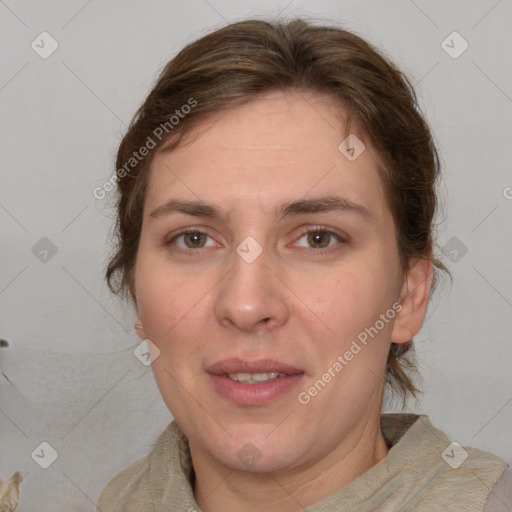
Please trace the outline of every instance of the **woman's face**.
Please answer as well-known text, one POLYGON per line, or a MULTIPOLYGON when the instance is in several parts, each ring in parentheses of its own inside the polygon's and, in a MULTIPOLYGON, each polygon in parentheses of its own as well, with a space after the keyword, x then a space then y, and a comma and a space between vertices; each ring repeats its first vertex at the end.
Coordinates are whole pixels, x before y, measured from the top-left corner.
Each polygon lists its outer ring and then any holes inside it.
POLYGON ((346 452, 368 433, 369 424, 378 424, 386 359, 391 342, 404 343, 423 322, 425 300, 414 310, 397 302, 407 294, 407 281, 401 274, 394 225, 376 167, 375 154, 367 141, 365 150, 352 138, 348 149, 338 149, 345 137, 340 108, 319 94, 273 93, 243 106, 222 113, 212 124, 204 125, 190 143, 171 152, 156 154, 151 170, 135 273, 137 321, 142 324, 141 337, 149 339, 161 352, 151 365, 164 401, 188 437, 192 451, 233 469, 259 471, 293 470, 312 464, 334 452, 346 452))

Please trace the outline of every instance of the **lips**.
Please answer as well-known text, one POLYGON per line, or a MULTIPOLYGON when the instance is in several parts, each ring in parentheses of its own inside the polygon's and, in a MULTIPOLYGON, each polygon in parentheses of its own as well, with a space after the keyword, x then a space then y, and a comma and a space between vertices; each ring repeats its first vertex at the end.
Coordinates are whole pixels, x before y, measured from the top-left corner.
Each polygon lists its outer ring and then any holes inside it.
POLYGON ((251 374, 256 373, 268 373, 273 372, 282 373, 288 375, 295 375, 304 373, 304 371, 294 367, 278 361, 270 359, 263 359, 252 361, 243 360, 239 358, 234 358, 230 359, 226 359, 213 364, 207 367, 206 371, 214 375, 224 376, 228 374, 243 373, 247 373, 251 374))
POLYGON ((290 365, 271 359, 265 359, 250 361, 235 358, 220 361, 206 368, 215 392, 219 396, 238 406, 262 406, 275 400, 281 396, 285 396, 298 386, 304 375, 304 371, 290 365), (250 383, 246 380, 241 382, 230 378, 229 374, 247 374, 251 374, 253 378, 258 374, 269 374, 272 373, 282 374, 280 376, 259 382, 251 380, 250 383))

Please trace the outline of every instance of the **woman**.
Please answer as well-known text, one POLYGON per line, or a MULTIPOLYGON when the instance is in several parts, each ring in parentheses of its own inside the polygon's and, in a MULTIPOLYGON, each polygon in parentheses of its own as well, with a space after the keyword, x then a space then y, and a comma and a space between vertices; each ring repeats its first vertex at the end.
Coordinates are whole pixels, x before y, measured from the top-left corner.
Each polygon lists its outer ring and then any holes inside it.
POLYGON ((437 203, 435 189, 440 167, 431 134, 417 107, 414 91, 399 70, 363 39, 335 26, 317 26, 299 19, 285 23, 248 20, 226 26, 187 46, 166 66, 121 143, 117 157, 118 211, 118 246, 106 273, 111 288, 130 297, 136 309, 136 332, 147 343, 155 379, 174 420, 161 435, 150 454, 114 477, 101 493, 97 509, 103 511, 239 511, 416 510, 498 510, 493 503, 503 501, 507 463, 493 454, 454 443, 424 415, 380 413, 386 383, 404 398, 417 392, 408 371, 407 353, 423 322, 438 270, 447 270, 433 254, 432 223, 437 203))

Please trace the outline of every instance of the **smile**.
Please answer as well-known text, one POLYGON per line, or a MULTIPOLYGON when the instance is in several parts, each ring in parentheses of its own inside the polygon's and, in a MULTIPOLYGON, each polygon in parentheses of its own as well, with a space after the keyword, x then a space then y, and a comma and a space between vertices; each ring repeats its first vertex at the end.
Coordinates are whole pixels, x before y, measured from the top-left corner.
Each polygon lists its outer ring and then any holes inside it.
POLYGON ((230 379, 248 384, 255 384, 275 379, 281 377, 286 377, 287 374, 283 373, 275 372, 262 372, 258 373, 231 373, 227 375, 230 379))

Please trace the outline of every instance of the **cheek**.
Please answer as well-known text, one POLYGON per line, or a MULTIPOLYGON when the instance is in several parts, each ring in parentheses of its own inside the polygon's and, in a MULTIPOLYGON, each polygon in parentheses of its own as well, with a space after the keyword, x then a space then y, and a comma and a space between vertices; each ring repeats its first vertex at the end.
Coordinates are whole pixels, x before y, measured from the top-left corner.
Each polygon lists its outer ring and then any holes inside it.
POLYGON ((139 254, 135 271, 135 288, 139 315, 144 326, 145 334, 157 345, 162 345, 164 340, 172 336, 173 332, 178 328, 180 323, 187 318, 194 305, 204 293, 200 288, 200 283, 194 281, 192 286, 191 280, 178 272, 170 266, 163 263, 161 258, 155 258, 143 252, 139 254))
MULTIPOLYGON (((374 274, 374 280, 366 279, 366 273, 345 273, 325 283, 311 301, 311 307, 316 317, 323 321, 308 321, 305 315, 303 329, 309 329, 308 338, 311 342, 309 359, 314 367, 310 385, 315 386, 318 379, 327 382, 330 390, 317 401, 317 407, 334 402, 338 408, 343 401, 343 410, 350 414, 359 407, 363 397, 368 397, 381 387, 380 377, 384 369, 392 327, 391 314, 386 322, 380 321, 380 315, 386 313, 392 306, 392 294, 386 292, 387 281, 382 276, 374 274)), ((305 307, 304 315, 308 314, 305 307)))
POLYGON ((367 260, 367 265, 347 271, 341 271, 337 276, 304 283, 296 295, 302 299, 300 303, 303 330, 307 330, 310 339, 322 340, 321 360, 335 360, 337 356, 349 349, 354 340, 367 340, 367 346, 374 345, 374 350, 367 350, 366 345, 357 358, 360 362, 375 358, 379 360, 387 351, 387 344, 382 342, 390 338, 393 322, 389 320, 383 324, 379 320, 381 314, 385 314, 391 307, 394 300, 392 289, 384 270, 377 265, 371 266, 367 260), (372 330, 378 320, 378 333, 372 330), (370 280, 367 275, 373 276, 370 280))
POLYGON ((326 324, 325 328, 330 327, 336 334, 340 334, 352 325, 356 325, 362 321, 370 319, 380 300, 379 293, 382 289, 376 281, 371 282, 363 275, 355 269, 341 270, 334 275, 305 281, 302 277, 303 284, 298 290, 297 295, 308 308, 320 319, 326 324), (344 328, 340 333, 340 327, 344 328))
POLYGON ((211 293, 215 283, 212 277, 188 274, 174 268, 160 258, 155 258, 151 254, 147 255, 142 252, 138 258, 135 273, 135 284, 139 316, 144 326, 145 335, 160 349, 160 356, 152 365, 157 382, 167 382, 164 390, 173 382, 169 382, 169 373, 179 379, 192 378, 197 373, 203 360, 206 340, 204 335, 206 327, 205 323, 211 319, 213 308, 211 293))

